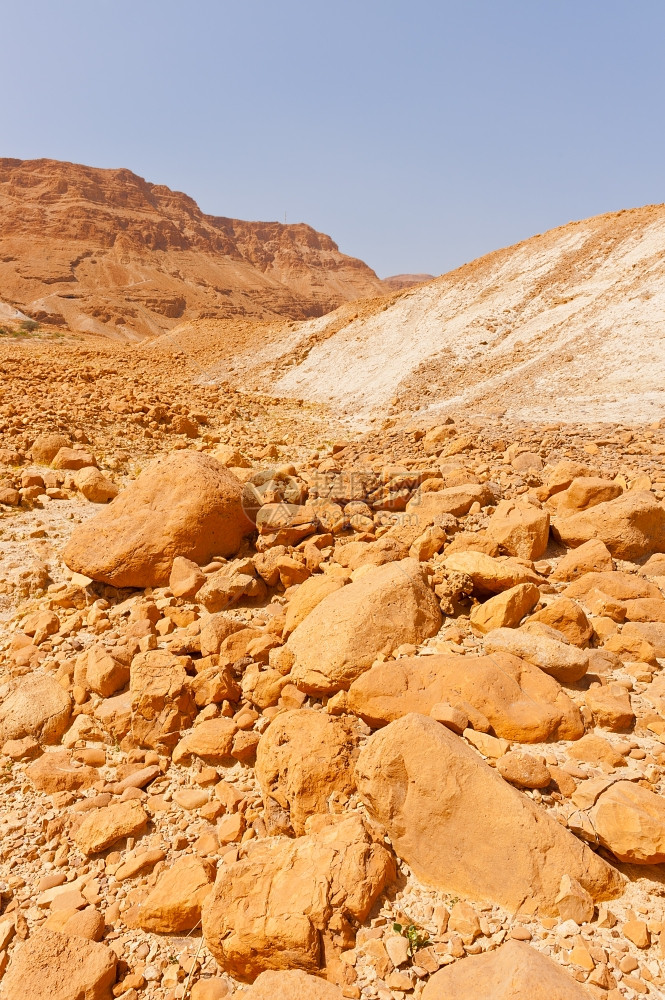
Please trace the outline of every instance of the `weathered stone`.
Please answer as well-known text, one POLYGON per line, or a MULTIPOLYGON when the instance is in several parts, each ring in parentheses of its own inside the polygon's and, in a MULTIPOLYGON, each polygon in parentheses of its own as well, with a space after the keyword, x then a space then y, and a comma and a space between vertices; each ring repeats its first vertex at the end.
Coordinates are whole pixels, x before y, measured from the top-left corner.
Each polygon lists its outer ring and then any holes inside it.
MULTIPOLYGON (((343 1000, 343 994, 341 988, 316 976, 311 975, 300 970, 295 969, 283 971, 265 971, 256 978, 253 984, 244 994, 245 1000, 343 1000)), ((192 1000, 196 999, 192 994, 192 1000)))
POLYGON ((552 579, 564 581, 572 581, 589 572, 611 572, 614 566, 611 554, 605 544, 599 539, 593 538, 576 548, 569 551, 556 565, 551 575, 552 579))
POLYGON ((75 475, 74 480, 77 488, 88 501, 95 503, 107 503, 115 498, 119 492, 118 487, 95 467, 89 466, 79 470, 75 475))
POLYGON ((91 690, 105 698, 111 697, 123 688, 130 679, 130 668, 126 657, 119 657, 115 649, 111 651, 101 644, 96 644, 78 656, 74 674, 74 684, 86 690, 91 690))
POLYGON ((367 570, 359 579, 323 599, 289 637, 286 647, 293 657, 292 680, 302 690, 314 693, 330 693, 347 688, 354 679, 371 666, 378 653, 387 653, 404 643, 419 643, 439 630, 442 618, 437 599, 424 580, 420 566, 415 560, 407 559, 367 570))
POLYGON ((233 740, 238 728, 234 720, 226 718, 217 718, 201 722, 185 733, 173 751, 173 762, 178 764, 194 756, 212 764, 221 763, 231 755, 233 740))
POLYGON ((355 789, 354 764, 358 750, 359 732, 357 722, 351 717, 333 717, 314 710, 296 710, 281 714, 274 720, 262 736, 258 747, 255 773, 263 795, 266 822, 270 832, 301 836, 305 831, 305 822, 309 816, 329 812, 331 796, 347 796, 355 789))
POLYGON ((283 631, 284 637, 288 637, 303 620, 329 595, 341 589, 347 581, 339 575, 327 574, 311 576, 300 586, 287 605, 286 619, 283 631))
POLYGON ((205 583, 207 578, 196 562, 191 559, 180 556, 176 556, 173 561, 169 578, 169 587, 176 598, 193 598, 205 583))
POLYGON ((82 937, 42 928, 34 932, 13 954, 11 964, 0 985, 0 997, 4 1000, 14 1000, 47 997, 51 1000, 111 1000, 111 990, 116 978, 116 954, 104 944, 87 941, 82 937))
POLYGON ((553 503, 552 499, 548 505, 552 504, 552 508, 555 512, 557 517, 562 518, 587 510, 601 503, 610 501, 620 496, 623 492, 622 488, 618 483, 591 476, 587 476, 579 478, 575 478, 566 490, 558 493, 553 503))
POLYGON ((310 835, 294 839, 273 838, 259 842, 250 849, 247 857, 221 869, 213 890, 203 907, 203 932, 208 947, 223 969, 241 980, 250 980, 266 969, 300 968, 313 972, 319 969, 323 961, 322 934, 330 928, 348 948, 354 941, 349 921, 364 921, 376 898, 395 873, 392 857, 384 847, 373 843, 359 816, 335 820, 331 817, 315 817, 310 820, 310 835))
POLYGON ((486 635, 484 645, 487 652, 503 651, 526 660, 536 666, 562 683, 573 683, 581 679, 587 672, 589 663, 588 655, 582 650, 565 642, 554 639, 544 635, 537 635, 523 629, 499 628, 486 635))
POLYGON ((504 781, 464 741, 430 719, 412 713, 375 734, 361 752, 356 767, 358 790, 371 815, 387 831, 395 850, 423 883, 476 900, 491 901, 514 911, 553 913, 562 875, 574 876, 597 900, 610 897, 621 891, 621 876, 534 803, 504 781))
POLYGON ((528 788, 546 788, 552 780, 551 775, 543 759, 520 750, 511 750, 499 758, 497 762, 497 769, 504 779, 517 787, 528 788))
POLYGON ((621 861, 636 864, 660 864, 665 862, 665 801, 663 797, 633 782, 619 781, 612 784, 600 795, 590 813, 594 828, 601 843, 621 861))
POLYGON ((173 748, 178 741, 181 731, 189 728, 196 714, 196 706, 191 686, 185 670, 188 657, 179 657, 162 650, 154 650, 138 654, 132 661, 130 673, 130 691, 132 699, 132 711, 131 728, 134 740, 140 746, 173 748))
POLYGON ((615 559, 634 560, 651 553, 665 551, 665 509, 650 492, 629 491, 619 497, 568 517, 553 520, 552 531, 556 538, 566 545, 575 547, 593 538, 597 538, 604 542, 615 559))
MULTIPOLYGON (((464 711, 481 715, 500 737, 521 742, 540 742, 552 739, 576 739, 583 734, 583 725, 577 709, 555 681, 533 665, 501 651, 493 656, 461 656, 454 654, 439 654, 417 657, 403 657, 377 665, 353 682, 347 696, 347 707, 375 729, 415 711, 428 716, 437 703, 445 702, 464 711)), ((478 726, 471 713, 472 725, 478 726)))
POLYGON ((195 451, 179 451, 155 462, 112 502, 94 517, 75 528, 62 558, 72 570, 117 587, 137 587, 167 585, 175 556, 182 556, 204 565, 214 555, 231 556, 237 551, 243 536, 253 529, 243 511, 241 501, 242 487, 235 477, 208 456, 195 451))
POLYGON ((55 433, 42 433, 37 437, 32 446, 31 453, 33 461, 39 464, 44 465, 50 464, 61 448, 69 448, 71 445, 71 440, 67 437, 61 434, 55 433))
POLYGON ((628 693, 624 688, 616 684, 611 684, 606 686, 591 687, 585 694, 586 704, 592 714, 595 725, 615 732, 627 731, 634 725, 635 716, 628 693))
POLYGON ((559 916, 562 921, 571 919, 579 925, 591 921, 595 910, 593 898, 578 882, 567 874, 563 874, 561 881, 560 890, 556 900, 556 904, 559 916))
POLYGON ((529 625, 536 622, 544 624, 560 632, 569 643, 582 648, 588 646, 593 636, 593 629, 584 611, 580 605, 566 597, 558 597, 544 608, 530 616, 525 625, 529 625))
POLYGON ((26 775, 37 789, 48 794, 53 794, 59 791, 72 791, 90 787, 100 777, 97 768, 76 764, 68 750, 56 750, 43 754, 26 768, 26 775))
POLYGON ((0 707, 0 746, 8 740, 18 740, 28 737, 35 738, 44 743, 57 743, 67 728, 71 717, 72 705, 71 698, 52 676, 36 675, 19 678, 13 682, 0 707))
POLYGON ((494 629, 513 628, 535 607, 540 598, 540 592, 535 585, 528 583, 518 585, 492 597, 483 603, 472 608, 470 619, 475 628, 484 633, 489 632, 494 629))
POLYGON ((480 551, 462 551, 445 557, 445 567, 465 574, 472 578, 475 593, 479 596, 497 594, 521 584, 537 584, 542 581, 535 572, 513 558, 494 558, 480 551))
POLYGON ((103 851, 124 837, 136 836, 143 831, 148 821, 148 817, 140 803, 136 799, 111 804, 91 812, 85 818, 74 835, 74 839, 84 854, 91 854, 103 851))
POLYGON ((498 505, 487 526, 487 536, 499 543, 507 554, 532 561, 539 558, 545 553, 549 538, 549 513, 541 508, 524 502, 512 500, 502 500, 498 505))
POLYGON ((90 452, 76 448, 62 447, 53 458, 51 464, 54 469, 61 470, 77 471, 88 467, 92 467, 96 466, 96 459, 90 452))
POLYGON ((202 905, 212 889, 215 870, 212 864, 194 855, 186 855, 179 858, 160 875, 155 886, 144 900, 137 906, 128 923, 149 931, 168 934, 184 932, 192 929, 200 922, 202 905))
POLYGON ((205 617, 201 620, 200 643, 202 657, 220 653, 221 646, 225 639, 242 629, 243 625, 222 612, 205 617))
POLYGON ((518 941, 508 941, 496 950, 483 955, 473 956, 440 970, 429 979, 422 994, 423 1000, 502 1000, 589 1000, 589 993, 555 962, 528 945, 518 941))

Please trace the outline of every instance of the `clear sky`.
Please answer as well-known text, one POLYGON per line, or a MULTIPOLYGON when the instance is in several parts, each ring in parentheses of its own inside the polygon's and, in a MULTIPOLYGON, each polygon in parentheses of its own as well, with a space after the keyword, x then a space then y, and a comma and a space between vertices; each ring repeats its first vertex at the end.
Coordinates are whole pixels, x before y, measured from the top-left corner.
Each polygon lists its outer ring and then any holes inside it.
POLYGON ((0 155, 22 158, 51 157, 105 167, 126 166, 151 181, 187 192, 209 213, 251 219, 303 220, 333 236, 343 251, 363 258, 382 276, 402 272, 442 272, 489 251, 565 222, 607 211, 665 200, 665 2, 659 0, 290 0, 6 0, 2 5, 2 96, 0 100, 0 155))

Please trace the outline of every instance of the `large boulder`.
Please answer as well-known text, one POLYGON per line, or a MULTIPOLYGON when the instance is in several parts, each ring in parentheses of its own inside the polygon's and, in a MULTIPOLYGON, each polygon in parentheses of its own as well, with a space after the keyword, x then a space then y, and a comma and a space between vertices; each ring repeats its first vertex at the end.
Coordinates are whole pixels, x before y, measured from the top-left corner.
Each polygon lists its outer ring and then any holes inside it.
POLYGON ((599 504, 567 517, 555 518, 552 524, 552 531, 557 539, 566 545, 574 547, 595 538, 604 542, 613 557, 626 560, 635 560, 651 553, 665 551, 665 508, 650 492, 629 491, 615 499, 599 504))
POLYGON ((521 658, 536 666, 562 683, 573 683, 581 679, 587 672, 589 665, 589 655, 581 649, 566 642, 544 635, 535 634, 524 629, 499 628, 485 635, 484 644, 487 653, 505 652, 521 658))
POLYGON ((665 860, 665 801, 663 797, 635 783, 627 781, 618 781, 609 786, 599 797, 590 812, 593 827, 600 842, 621 861, 636 864, 662 864, 665 860))
POLYGON ((509 629, 516 627, 525 616, 537 605, 540 598, 540 590, 532 583, 523 583, 497 594, 486 601, 473 607, 470 614, 471 623, 479 632, 486 633, 494 629, 505 627, 509 629))
POLYGON ((130 913, 125 921, 131 926, 135 925, 145 930, 161 933, 179 933, 196 927, 200 921, 202 905, 212 889, 214 878, 214 868, 213 864, 194 855, 186 855, 179 858, 161 873, 154 887, 136 909, 135 914, 130 913))
POLYGON ((8 740, 16 740, 31 737, 48 744, 57 743, 68 727, 72 710, 71 698, 52 676, 44 675, 22 677, 12 682, 8 693, 4 698, 0 707, 0 747, 8 740))
POLYGON ((478 502, 481 507, 496 503, 497 497, 497 488, 493 484, 485 483, 480 484, 467 483, 433 492, 418 492, 407 504, 406 511, 415 525, 416 519, 420 534, 428 526, 439 523, 444 515, 462 516, 468 513, 473 503, 478 502))
POLYGON ((521 584, 531 583, 536 585, 543 580, 533 571, 514 558, 496 558, 479 551, 462 551, 456 552, 445 558, 445 565, 447 569, 463 573, 472 578, 475 595, 482 596, 497 594, 521 584))
POLYGON ((561 596, 557 598, 541 610, 530 616, 525 625, 543 624, 561 633, 566 640, 576 646, 583 647, 588 646, 593 636, 593 629, 584 611, 580 605, 566 597, 561 596))
POLYGON ((296 839, 272 838, 250 845, 247 857, 220 868, 214 888, 203 907, 203 932, 207 946, 222 968, 238 979, 251 981, 264 970, 303 969, 315 973, 324 961, 322 935, 327 931, 344 937, 336 943, 349 947, 353 942, 351 922, 364 922, 379 894, 395 874, 394 861, 387 849, 373 841, 359 815, 334 820, 330 817, 314 817, 309 823, 311 834, 296 839))
POLYGON ((303 709, 280 714, 263 734, 258 746, 255 773, 262 792, 268 831, 300 836, 304 834, 306 820, 311 815, 329 812, 331 798, 334 794, 347 796, 355 789, 354 766, 360 735, 357 721, 350 717, 333 717, 318 711, 303 709))
POLYGON ((74 840, 83 853, 87 855, 101 852, 125 837, 134 837, 142 833, 148 822, 148 816, 139 801, 134 798, 124 801, 117 801, 88 813, 74 835, 74 840))
POLYGON ((34 442, 31 449, 31 453, 32 459, 35 463, 45 465, 50 464, 59 451, 63 448, 67 448, 71 446, 71 440, 62 434, 46 432, 39 435, 34 442))
POLYGON ((497 736, 523 743, 579 738, 584 732, 579 711, 555 681, 531 664, 505 653, 490 656, 462 656, 455 654, 440 654, 417 657, 404 657, 377 665, 354 681, 347 694, 347 707, 375 729, 414 712, 429 715, 435 706, 444 702, 467 712, 469 706, 486 719, 497 736))
POLYGON ((423 1000, 589 1000, 589 993, 563 969, 549 958, 523 942, 510 940, 494 951, 468 958, 463 962, 457 962, 436 972, 426 984, 422 994, 423 1000))
POLYGON ((499 904, 512 912, 554 914, 562 875, 567 874, 576 879, 596 900, 614 896, 622 890, 622 877, 536 804, 503 780, 470 746, 436 721, 413 713, 377 732, 362 750, 355 768, 358 790, 372 818, 386 831, 398 856, 408 864, 419 879, 427 885, 474 900, 499 904))
POLYGON ((290 676, 300 689, 309 693, 330 694, 349 687, 352 681, 371 665, 379 653, 387 654, 403 643, 419 643, 438 632, 443 620, 438 601, 425 581, 419 563, 411 558, 366 570, 358 580, 325 597, 290 635, 285 648, 294 660, 290 676))
POLYGON ((598 477, 584 477, 574 479, 566 490, 557 494, 549 504, 559 518, 570 516, 621 496, 623 491, 621 486, 613 481, 604 480, 598 477))
POLYGON ((0 997, 5 1000, 48 998, 48 1000, 112 1000, 112 987, 115 983, 117 958, 115 952, 103 944, 87 940, 82 936, 59 932, 42 927, 31 934, 27 941, 15 948, 9 968, 3 979, 0 988, 0 997))
POLYGON ((662 594, 657 584, 642 576, 615 571, 601 572, 594 572, 586 573, 570 583, 563 593, 567 597, 582 600, 593 591, 598 591, 618 601, 634 600, 647 598, 654 599, 662 599, 662 594))
POLYGON ((75 528, 62 557, 69 568, 95 580, 119 587, 163 586, 168 583, 174 558, 182 555, 202 566, 214 555, 230 556, 237 552, 243 536, 253 530, 253 525, 245 515, 242 505, 242 486, 232 474, 208 455, 192 451, 179 451, 153 463, 132 483, 94 517, 75 528))
POLYGON ((192 686, 185 670, 190 658, 173 655, 164 650, 153 650, 137 654, 132 661, 130 671, 130 688, 132 713, 131 726, 133 738, 138 745, 163 749, 172 748, 178 743, 181 731, 189 729, 197 712, 192 686))
POLYGON ((343 1000, 344 995, 341 988, 319 977, 297 969, 282 971, 265 971, 258 976, 251 987, 242 994, 244 1000, 343 1000))
POLYGON ((599 539, 593 538, 578 547, 570 550, 557 564, 551 574, 551 580, 572 581, 589 572, 611 572, 614 566, 611 554, 605 544, 599 539))
POLYGON ((498 505, 488 524, 487 535, 501 546, 510 555, 529 560, 539 559, 545 552, 549 538, 549 513, 541 508, 528 503, 512 500, 502 500, 498 505))

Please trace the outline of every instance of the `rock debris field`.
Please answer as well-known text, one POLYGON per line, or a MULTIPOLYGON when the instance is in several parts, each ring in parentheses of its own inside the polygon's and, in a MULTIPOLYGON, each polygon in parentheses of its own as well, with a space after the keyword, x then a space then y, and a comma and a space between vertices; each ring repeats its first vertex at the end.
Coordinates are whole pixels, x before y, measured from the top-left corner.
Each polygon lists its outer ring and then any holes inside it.
POLYGON ((665 421, 577 426, 466 413, 401 415, 395 405, 365 433, 352 432, 321 404, 240 391, 226 381, 198 383, 185 357, 105 341, 45 336, 0 339, 0 823, 0 999, 69 1000, 301 1000, 628 1000, 665 997, 665 477, 665 421))

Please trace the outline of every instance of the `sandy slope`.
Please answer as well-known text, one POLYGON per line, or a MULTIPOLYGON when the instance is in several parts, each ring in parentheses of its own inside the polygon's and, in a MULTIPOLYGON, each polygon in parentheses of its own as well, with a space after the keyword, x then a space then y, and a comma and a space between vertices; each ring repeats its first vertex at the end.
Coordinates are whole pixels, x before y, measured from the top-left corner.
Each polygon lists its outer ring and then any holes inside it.
POLYGON ((271 384, 277 394, 327 403, 358 419, 396 400, 396 411, 427 407, 436 412, 453 411, 463 406, 480 413, 493 409, 507 410, 512 417, 565 420, 639 420, 660 417, 665 399, 665 206, 649 206, 570 224, 489 255, 429 283, 386 298, 343 307, 335 313, 288 330, 279 352, 273 342, 265 353, 252 358, 253 379, 271 384))

